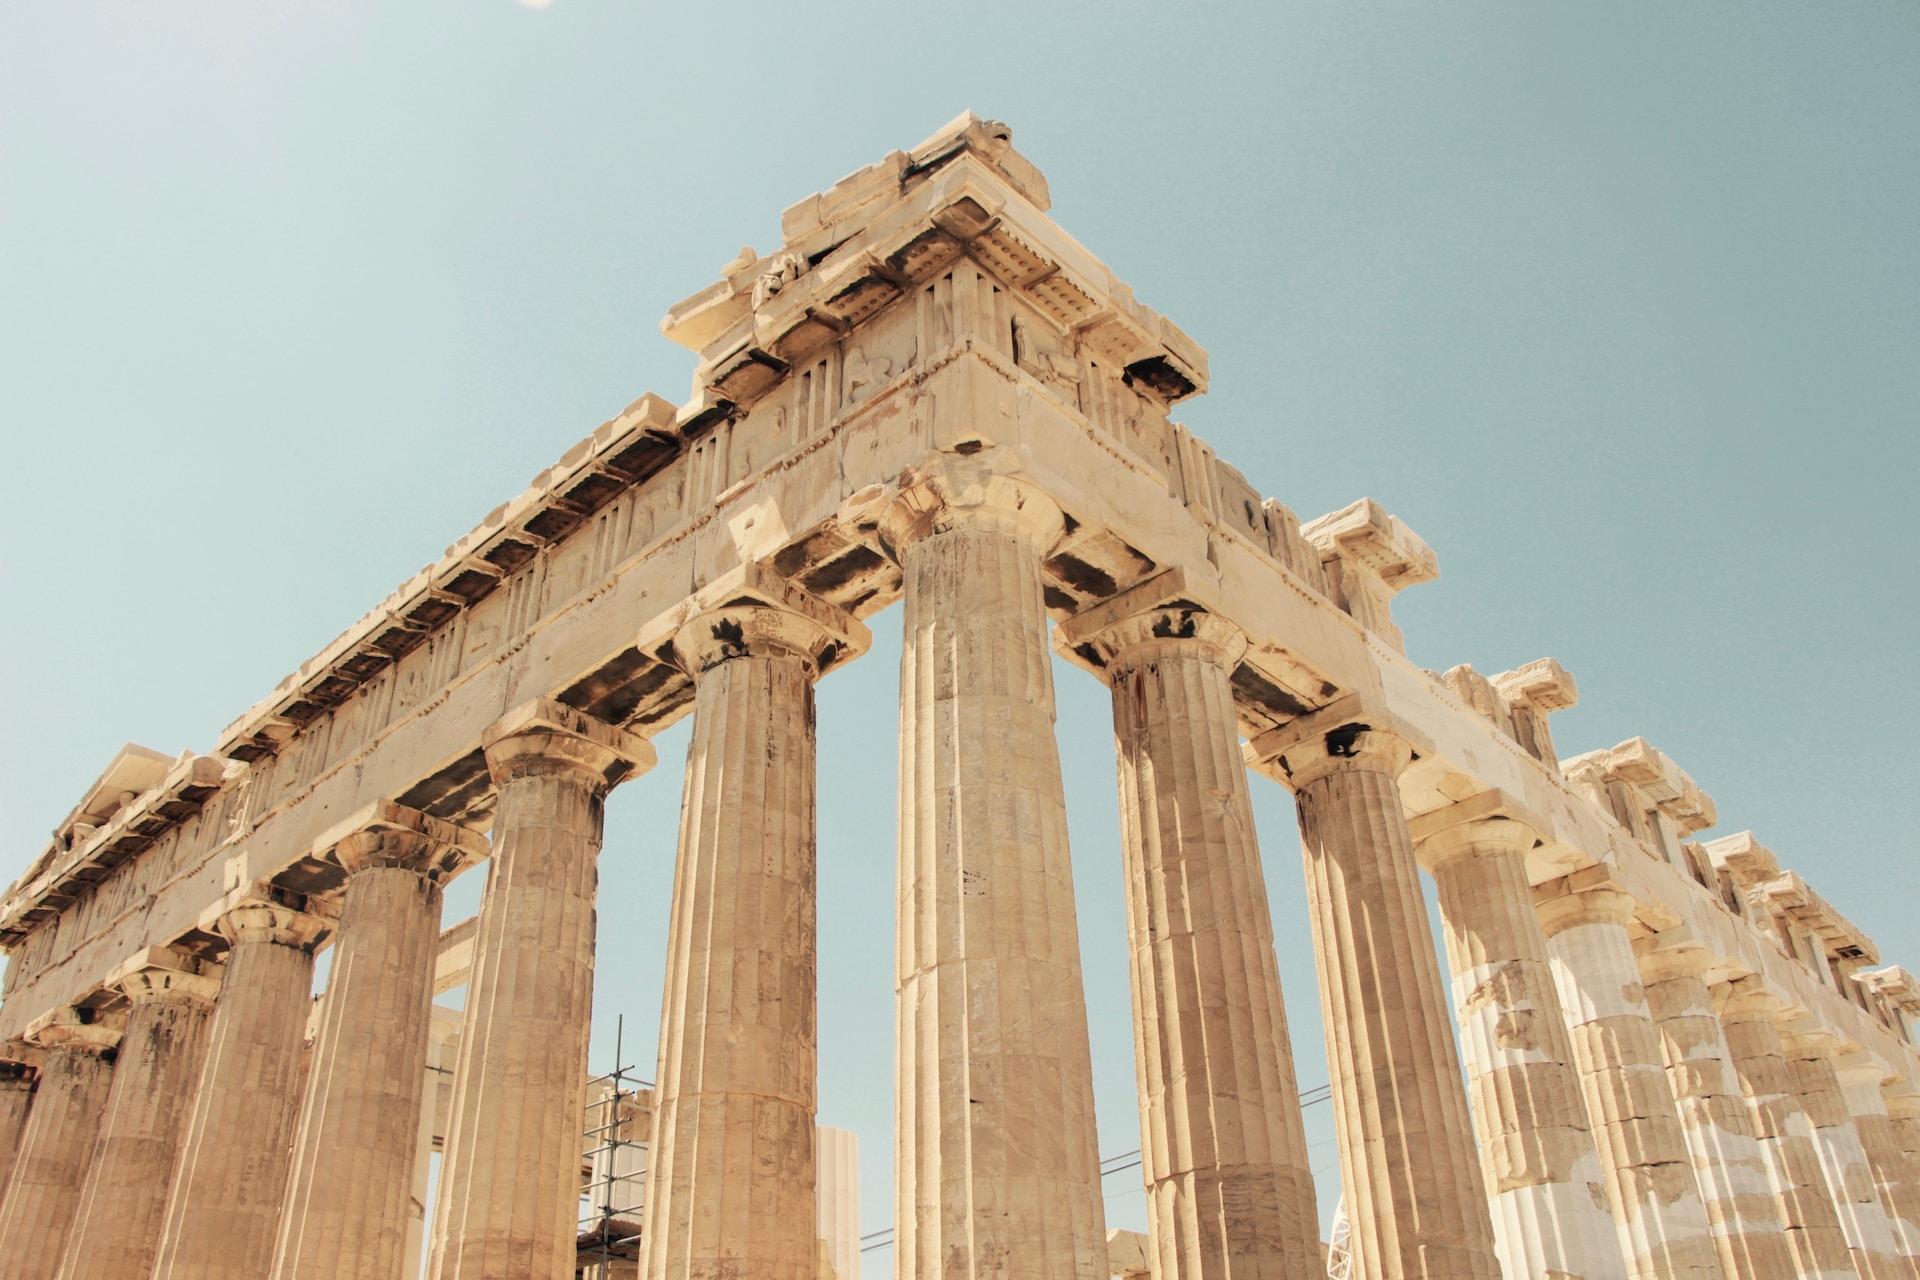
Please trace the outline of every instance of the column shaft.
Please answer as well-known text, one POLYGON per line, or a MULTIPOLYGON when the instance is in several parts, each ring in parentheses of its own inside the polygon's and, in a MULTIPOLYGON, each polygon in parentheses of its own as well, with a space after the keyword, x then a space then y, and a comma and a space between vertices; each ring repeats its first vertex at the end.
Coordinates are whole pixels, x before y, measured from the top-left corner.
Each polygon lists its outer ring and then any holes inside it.
POLYGON ((1481 1162, 1500 1258, 1507 1277, 1566 1275, 1592 1280, 1625 1275, 1613 1217, 1538 919, 1524 861, 1535 835, 1520 823, 1499 819, 1457 823, 1421 841, 1417 853, 1435 877, 1481 1162))
POLYGON ((1318 1216, 1264 882, 1230 685, 1230 662, 1246 642, 1218 619, 1156 612, 1121 624, 1106 640, 1118 649, 1110 664, 1125 861, 1136 1055, 1151 1253, 1162 1280, 1251 1280, 1306 1275, 1319 1261, 1318 1216), (1156 639, 1154 628, 1199 633, 1192 639, 1156 639))
POLYGON ((1719 1257, 1702 1199, 1626 925, 1631 916, 1631 900, 1620 890, 1605 885, 1580 892, 1562 892, 1539 901, 1554 975, 1617 1221, 1630 1276, 1647 1280, 1707 1280, 1720 1275, 1719 1257))
POLYGON ((271 1267, 298 1113, 302 1050, 310 1006, 314 944, 326 926, 314 917, 263 901, 239 907, 223 915, 219 926, 231 942, 195 1098, 171 1192, 153 1280, 260 1280, 271 1267))
POLYGON ((1830 1193, 1838 1211, 1842 1231, 1864 1280, 1903 1280, 1916 1274, 1912 1267, 1896 1255, 1893 1230, 1843 1094, 1825 1036, 1790 1036, 1785 1040, 1789 1068, 1801 1104, 1813 1126, 1814 1146, 1830 1193))
POLYGON ((700 616, 681 631, 674 647, 697 684, 693 731, 688 753, 669 940, 641 1274, 654 1280, 726 1276, 744 1280, 812 1280, 815 1274, 816 908, 814 650, 830 641, 807 622, 774 609, 740 608, 700 616))
POLYGON ((1699 951, 1666 949, 1642 953, 1641 966, 1647 1000, 1659 1035, 1670 1087, 1724 1273, 1731 1280, 1768 1280, 1795 1275, 1779 1199, 1751 1118, 1730 1065, 1731 1055, 1703 975, 1705 958, 1699 951))
POLYGON ((40 1039, 47 1052, 0 1213, 0 1265, 8 1277, 50 1277, 56 1275, 74 1219, 82 1185, 103 1119, 114 1067, 101 1056, 115 1038, 102 1028, 64 1025, 58 1029, 64 1040, 40 1039))
POLYGON ((146 1277, 152 1269, 183 1135, 200 1077, 218 982, 212 978, 171 969, 142 969, 120 982, 131 1003, 127 1027, 119 1046, 113 1080, 89 1172, 81 1193, 59 1280, 119 1280, 131 1276, 146 1277))
POLYGON ((1294 744, 1278 757, 1293 786, 1301 830, 1346 1204, 1360 1263, 1369 1280, 1499 1276, 1499 1267, 1457 1050, 1446 1015, 1445 996, 1396 779, 1411 757, 1404 742, 1361 725, 1348 725, 1294 744))
POLYGON ((1875 1068, 1843 1072, 1841 1082, 1845 1101, 1859 1138, 1882 1205, 1886 1208, 1893 1234, 1893 1252, 1907 1265, 1910 1276, 1920 1270, 1920 1181, 1900 1145, 1875 1068))
POLYGON ((581 1184, 584 1100, 593 981, 594 905, 605 791, 637 761, 651 763, 651 749, 624 734, 556 704, 542 704, 490 730, 486 756, 498 791, 492 856, 479 921, 436 1210, 430 1273, 436 1280, 540 1280, 571 1275, 581 1184))
POLYGON ((895 538, 906 580, 902 663, 897 1061, 896 1273, 905 1280, 1006 1275, 1041 1280, 1106 1280, 1105 1239, 1092 1094, 1090 1055, 1039 569, 1044 539, 1033 505, 946 512, 895 538))
POLYGON ((33 1098, 34 1078, 32 1068, 22 1064, 0 1061, 0 1206, 4 1205, 6 1190, 23 1137, 33 1098))
POLYGON ((1805 1280, 1831 1280, 1857 1274, 1815 1151, 1811 1124, 1799 1100, 1769 1003, 1754 993, 1751 979, 1714 989, 1734 1073, 1738 1079, 1779 1201, 1785 1236, 1793 1256, 1795 1274, 1805 1280))
POLYGON ((309 1073, 273 1270, 274 1280, 399 1280, 406 1255, 432 996, 432 978, 441 910, 440 866, 434 858, 447 847, 417 832, 385 829, 350 834, 334 851, 348 873, 333 960, 309 1073))

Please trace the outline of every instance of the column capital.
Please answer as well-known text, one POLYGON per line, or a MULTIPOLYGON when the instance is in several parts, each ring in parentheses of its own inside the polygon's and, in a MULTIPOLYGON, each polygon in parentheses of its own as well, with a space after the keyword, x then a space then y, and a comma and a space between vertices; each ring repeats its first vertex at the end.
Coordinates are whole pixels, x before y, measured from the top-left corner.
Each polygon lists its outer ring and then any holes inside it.
POLYGON ((466 867, 490 856, 486 840, 477 832, 389 800, 381 800, 363 810, 316 842, 316 851, 338 863, 350 877, 365 869, 390 868, 412 871, 436 883, 444 883, 466 867))
POLYGON ((997 446, 969 455, 941 455, 903 482, 877 516, 881 535, 896 553, 925 538, 957 528, 998 530, 1024 538, 1042 552, 1060 538, 1065 526, 1061 508, 1037 487, 1017 476, 1014 454, 997 446))
POLYGON ((1350 695, 1252 739, 1247 751, 1254 760, 1279 767, 1278 780, 1295 792, 1327 776, 1349 770, 1366 769, 1385 772, 1397 778, 1415 758, 1412 745, 1394 729, 1390 716, 1368 713, 1357 695, 1350 695))
POLYGON ((1551 938, 1568 929, 1588 924, 1609 924, 1625 927, 1633 917, 1634 899, 1628 892, 1604 878, 1595 879, 1591 884, 1583 883, 1580 874, 1534 888, 1534 904, 1546 937, 1551 938))
POLYGON ((1777 1023, 1789 1010, 1787 1002, 1766 987, 1757 977, 1748 976, 1713 985, 1711 991, 1717 1011, 1725 1023, 1764 1022, 1770 1024, 1777 1023))
POLYGON ((1163 572, 1088 609, 1055 628, 1054 645, 1065 654, 1075 653, 1103 665, 1107 679, 1162 654, 1201 655, 1231 670, 1252 646, 1246 631, 1216 607, 1213 593, 1178 567, 1163 572))
POLYGON ((1665 935, 1653 935, 1635 942, 1636 959, 1644 979, 1650 983, 1690 977, 1700 978, 1703 983, 1715 957, 1692 936, 1669 941, 1665 935))
POLYGON ((114 968, 105 984, 121 993, 134 1004, 170 998, 211 1004, 217 996, 219 981, 211 966, 190 955, 170 947, 147 947, 114 968))
POLYGON ((1501 854, 1521 858, 1539 842, 1539 835, 1530 825, 1510 815, 1511 799, 1499 790, 1490 790, 1411 819, 1408 826, 1417 860, 1430 871, 1473 854, 1501 854))
POLYGON ((122 1034, 122 1028, 97 1020, 99 1016, 95 1011, 63 1006, 37 1017, 26 1026, 22 1036, 31 1043, 51 1052, 62 1050, 98 1055, 106 1053, 117 1046, 122 1034))
POLYGON ((651 768, 658 758, 647 740, 615 727, 573 707, 543 697, 521 705, 497 721, 483 734, 481 746, 496 786, 515 778, 546 773, 578 771, 596 775, 607 788, 651 768))
POLYGON ((331 904, 265 881, 256 881, 237 884, 200 917, 200 929, 223 936, 231 946, 244 942, 266 942, 310 952, 335 927, 336 908, 331 904))
POLYGON ((761 566, 744 566, 742 572, 730 575, 702 595, 725 600, 699 607, 675 632, 669 644, 679 665, 694 677, 734 658, 785 653, 799 657, 810 665, 816 677, 869 649, 872 637, 864 625, 848 613, 796 587, 761 566))

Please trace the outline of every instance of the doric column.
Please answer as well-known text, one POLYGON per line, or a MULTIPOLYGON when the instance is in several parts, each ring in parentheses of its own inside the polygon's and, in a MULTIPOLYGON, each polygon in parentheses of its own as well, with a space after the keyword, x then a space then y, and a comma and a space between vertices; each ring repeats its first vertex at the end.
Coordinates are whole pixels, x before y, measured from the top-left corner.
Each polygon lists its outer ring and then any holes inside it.
POLYGON ((28 1279, 56 1275, 103 1118, 113 1070, 106 1056, 119 1040, 120 1030, 91 1021, 92 1013, 63 1008, 29 1023, 24 1037, 45 1051, 34 1098, 0 1212, 0 1274, 28 1279))
POLYGON ((815 1280, 817 982, 814 683, 826 662, 866 643, 864 626, 826 605, 796 599, 790 606, 744 604, 698 614, 676 633, 672 649, 695 683, 694 721, 687 762, 668 950, 640 1275, 656 1280, 723 1275, 741 1280, 815 1280))
POLYGON ((127 1025, 119 1046, 105 1114, 59 1275, 60 1280, 119 1280, 131 1276, 146 1277, 152 1268, 186 1122, 193 1106, 219 983, 194 958, 156 947, 126 963, 111 981, 128 1000, 127 1025))
POLYGON ((385 802, 330 850, 347 875, 328 984, 310 1065, 272 1273, 276 1280, 399 1280, 405 1261, 428 1035, 443 882, 486 852, 483 838, 419 812, 385 802))
POLYGON ((1639 964, 1649 1008, 1658 1031, 1669 1084, 1724 1273, 1731 1280, 1772 1280, 1795 1275, 1780 1203, 1750 1115, 1730 1063, 1731 1056, 1706 981, 1709 955, 1697 945, 1659 945, 1664 933, 1639 947, 1639 964))
POLYGON ((1606 881, 1600 868, 1575 876, 1593 878, 1589 885, 1543 885, 1535 895, 1591 1123, 1608 1184, 1630 1276, 1652 1280, 1707 1279, 1721 1275, 1719 1261, 1644 990, 1627 925, 1632 915, 1632 898, 1606 881))
POLYGON ((1843 1098, 1859 1138, 1881 1202, 1888 1215, 1893 1234, 1893 1252, 1907 1265, 1909 1276, 1920 1273, 1920 1168, 1916 1168, 1902 1151, 1883 1088, 1883 1070, 1863 1052, 1836 1063, 1843 1098))
POLYGON ((1822 1031, 1808 1030, 1785 1034, 1783 1042, 1795 1090, 1813 1128, 1814 1145, 1829 1190, 1839 1214, 1841 1228, 1862 1276, 1872 1280, 1897 1280, 1917 1273, 1896 1255, 1893 1230, 1846 1103, 1834 1065, 1835 1039, 1822 1031))
POLYGON ((314 947, 333 925, 309 904, 287 898, 265 886, 235 892, 210 923, 230 943, 192 1112, 175 1174, 153 1280, 258 1280, 269 1271, 281 1212, 298 1109, 302 1049, 310 1008, 314 947))
POLYGON ((1063 650, 1093 646, 1111 685, 1123 835, 1136 1058, 1150 1247, 1161 1280, 1229 1280, 1306 1275, 1320 1263, 1319 1221, 1231 684, 1232 669, 1249 644, 1237 625, 1182 601, 1168 603, 1166 585, 1157 581, 1075 618, 1057 637, 1063 650))
POLYGON ((1780 1205, 1785 1237, 1792 1252, 1796 1275, 1805 1280, 1831 1280, 1856 1274, 1832 1197, 1828 1194, 1813 1139, 1812 1126, 1800 1102, 1775 1022, 1782 1005, 1752 977, 1713 986, 1712 992, 1726 1037, 1733 1071, 1740 1084, 1780 1205))
POLYGON ((917 489, 892 510, 886 531, 904 572, 905 609, 901 701, 897 1059, 896 1274, 905 1280, 1002 1275, 1044 1280, 1106 1280, 1105 1245, 1087 1027, 1040 573, 1041 556, 1064 527, 1059 510, 1033 489, 955 460, 938 492, 917 489))
MULTIPOLYGON (((0 1056, 0 1205, 3 1205, 15 1158, 20 1148, 32 1102, 36 1070, 27 1063, 0 1056)), ((0 1046, 0 1053, 7 1052, 7 1046, 0 1046)), ((17 1053, 27 1056, 26 1051, 15 1049, 17 1053)))
POLYGON ((1617 1232, 1540 926, 1533 904, 1525 858, 1537 839, 1530 827, 1503 816, 1485 814, 1485 805, 1468 800, 1415 822, 1416 855, 1435 878, 1480 1157, 1500 1258, 1507 1277, 1567 1275, 1593 1280, 1624 1275, 1617 1232))
POLYGON ((560 703, 541 701, 521 707, 487 730, 482 743, 497 793, 492 852, 479 920, 436 1209, 430 1273, 436 1280, 513 1280, 571 1274, 576 1233, 593 975, 597 858, 602 838, 604 797, 613 784, 652 765, 655 755, 646 742, 560 703))
POLYGON ((1466 1096, 1397 778, 1412 758, 1404 739, 1329 709, 1264 735, 1252 743, 1252 753, 1293 789, 1301 830, 1346 1208, 1361 1265, 1369 1280, 1433 1277, 1498 1278, 1500 1271, 1466 1096))

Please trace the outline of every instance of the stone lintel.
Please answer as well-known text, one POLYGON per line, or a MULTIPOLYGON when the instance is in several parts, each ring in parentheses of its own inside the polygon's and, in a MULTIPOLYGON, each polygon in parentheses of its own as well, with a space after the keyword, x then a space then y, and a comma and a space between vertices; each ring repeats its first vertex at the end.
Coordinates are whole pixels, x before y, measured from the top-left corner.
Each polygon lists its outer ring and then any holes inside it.
POLYGON ((498 747, 512 739, 547 737, 578 742, 588 747, 592 766, 602 774, 609 786, 652 767, 657 761, 656 751, 647 740, 553 699, 539 698, 520 704, 491 725, 482 735, 481 748, 492 759, 498 747))
POLYGON ((1474 823, 1499 820, 1510 821, 1532 834, 1532 829, 1518 815, 1523 808, 1513 796, 1497 788, 1483 791, 1409 820, 1410 834, 1416 843, 1456 827, 1474 823))
POLYGON ((474 959, 478 919, 476 914, 442 931, 437 944, 432 990, 435 996, 467 983, 474 959))

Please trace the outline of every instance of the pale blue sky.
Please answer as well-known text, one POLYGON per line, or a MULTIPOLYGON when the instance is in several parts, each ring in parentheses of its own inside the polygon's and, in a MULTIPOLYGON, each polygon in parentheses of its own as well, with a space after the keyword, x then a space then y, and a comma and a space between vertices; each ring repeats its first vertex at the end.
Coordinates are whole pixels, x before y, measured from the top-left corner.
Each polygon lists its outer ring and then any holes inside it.
MULTIPOLYGON (((1751 827, 1901 961, 1917 962, 1912 539, 1920 411, 1920 9, 1899 2, 1818 4, 687 5, 587 3, 37 4, 0 8, 0 422, 6 457, 0 881, 11 881, 121 741, 206 751, 223 723, 641 390, 683 397, 692 358, 657 335, 656 320, 748 243, 771 247, 782 207, 971 108, 1013 124, 1016 144, 1050 176, 1060 222, 1212 352, 1213 391, 1180 414, 1260 488, 1310 517, 1366 494, 1385 502, 1438 549, 1444 576, 1398 604, 1415 661, 1496 671, 1551 653, 1577 674, 1584 700, 1555 724, 1566 754, 1646 734, 1718 799, 1724 832, 1751 827)), ((890 1222, 893 805, 898 612, 876 619, 874 653, 821 688, 822 1118, 862 1134, 867 1229, 890 1222)), ((1110 728, 1104 689, 1063 669, 1060 710, 1105 1153, 1136 1148, 1110 728)), ((615 795, 603 872, 595 1064, 607 1066, 617 1012, 650 1076, 685 725, 660 739, 662 767, 615 795)), ((1302 1085, 1325 1081, 1291 807, 1278 787, 1254 783, 1302 1085)), ((1137 1173, 1107 1180, 1111 1221, 1140 1226, 1137 1173)), ((1308 1113, 1329 1209, 1333 1153, 1324 1106, 1308 1113)))

